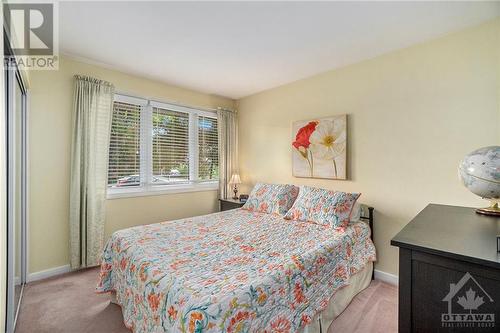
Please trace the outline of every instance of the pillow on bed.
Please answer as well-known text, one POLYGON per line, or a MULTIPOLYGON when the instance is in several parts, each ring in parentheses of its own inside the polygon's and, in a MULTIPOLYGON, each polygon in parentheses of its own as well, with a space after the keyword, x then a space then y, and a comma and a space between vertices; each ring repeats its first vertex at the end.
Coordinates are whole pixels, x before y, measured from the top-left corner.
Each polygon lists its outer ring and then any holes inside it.
POLYGON ((359 222, 361 218, 361 204, 357 201, 356 201, 351 212, 350 221, 351 223, 359 222))
POLYGON ((299 192, 299 188, 293 185, 257 183, 253 189, 246 203, 242 208, 251 211, 255 211, 272 214, 284 215, 292 206, 299 192))
POLYGON ((328 225, 334 228, 346 227, 350 220, 352 210, 356 201, 360 195, 359 193, 349 193, 332 191, 323 189, 305 186, 301 186, 298 197, 290 210, 286 214, 283 218, 317 223, 323 225, 328 225))

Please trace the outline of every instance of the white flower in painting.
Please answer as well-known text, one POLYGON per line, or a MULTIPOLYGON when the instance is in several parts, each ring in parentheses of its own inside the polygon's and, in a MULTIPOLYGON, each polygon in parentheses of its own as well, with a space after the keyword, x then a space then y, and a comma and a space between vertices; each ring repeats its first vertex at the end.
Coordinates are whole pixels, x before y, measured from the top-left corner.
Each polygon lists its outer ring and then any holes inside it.
POLYGON ((333 121, 328 121, 324 120, 319 122, 315 130, 310 137, 311 147, 312 152, 317 158, 329 160, 330 159, 334 159, 341 154, 345 150, 346 142, 346 135, 344 122, 339 120, 333 121))

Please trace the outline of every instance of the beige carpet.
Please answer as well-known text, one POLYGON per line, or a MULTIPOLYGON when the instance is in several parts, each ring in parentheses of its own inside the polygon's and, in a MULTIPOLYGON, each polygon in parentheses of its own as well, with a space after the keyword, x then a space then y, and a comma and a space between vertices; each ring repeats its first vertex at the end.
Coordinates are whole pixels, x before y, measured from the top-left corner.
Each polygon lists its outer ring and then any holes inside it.
MULTIPOLYGON (((131 333, 123 324, 121 310, 119 306, 109 303, 109 295, 99 295, 94 293, 98 270, 90 269, 26 285, 18 321, 16 333, 131 333)), ((377 281, 373 281, 370 286, 356 297, 349 306, 333 324, 329 332, 397 332, 397 289, 393 286, 377 281)))

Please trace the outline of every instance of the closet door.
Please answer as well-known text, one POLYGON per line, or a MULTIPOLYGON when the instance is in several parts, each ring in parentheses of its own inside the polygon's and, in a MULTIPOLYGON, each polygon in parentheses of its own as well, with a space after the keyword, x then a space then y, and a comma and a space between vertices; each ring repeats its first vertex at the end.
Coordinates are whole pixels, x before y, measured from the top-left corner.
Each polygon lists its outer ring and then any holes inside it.
POLYGON ((8 188, 7 207, 8 228, 7 249, 8 260, 7 271, 7 332, 13 332, 19 307, 22 297, 23 287, 26 281, 26 181, 26 92, 19 71, 14 68, 10 68, 5 71, 7 110, 7 184, 8 188))

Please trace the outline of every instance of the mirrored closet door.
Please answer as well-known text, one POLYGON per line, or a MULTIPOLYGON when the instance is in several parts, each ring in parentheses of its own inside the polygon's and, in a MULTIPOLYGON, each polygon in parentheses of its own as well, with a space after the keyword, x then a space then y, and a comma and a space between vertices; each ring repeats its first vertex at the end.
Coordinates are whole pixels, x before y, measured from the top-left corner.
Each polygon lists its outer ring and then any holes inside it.
POLYGON ((23 288, 26 281, 26 105, 26 89, 19 71, 15 66, 11 64, 10 68, 5 68, 5 74, 7 135, 7 196, 7 253, 8 257, 7 266, 7 333, 14 332, 16 320, 22 298, 23 288))

